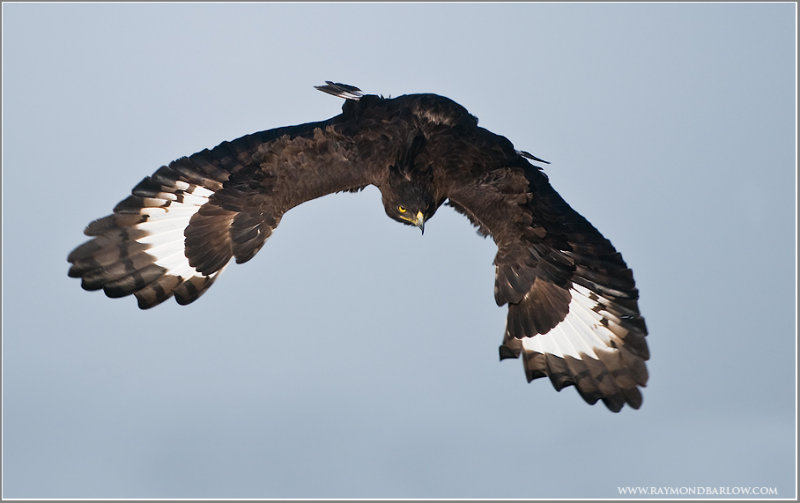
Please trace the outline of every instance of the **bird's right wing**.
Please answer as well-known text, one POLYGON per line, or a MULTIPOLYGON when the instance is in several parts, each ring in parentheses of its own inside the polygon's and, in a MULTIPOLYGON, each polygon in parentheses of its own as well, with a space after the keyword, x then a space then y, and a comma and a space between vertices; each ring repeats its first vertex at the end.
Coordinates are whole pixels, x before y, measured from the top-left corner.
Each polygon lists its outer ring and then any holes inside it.
POLYGON ((334 192, 357 189, 372 183, 369 167, 359 160, 353 147, 354 137, 341 115, 329 120, 255 133, 179 159, 161 168, 134 187, 131 195, 119 203, 110 215, 90 223, 84 233, 92 238, 69 253, 70 277, 81 277, 83 289, 102 290, 111 298, 135 294, 140 308, 151 308, 172 296, 182 305, 195 300, 210 286, 233 257, 239 263, 249 260, 264 244, 286 211, 302 202, 334 192))

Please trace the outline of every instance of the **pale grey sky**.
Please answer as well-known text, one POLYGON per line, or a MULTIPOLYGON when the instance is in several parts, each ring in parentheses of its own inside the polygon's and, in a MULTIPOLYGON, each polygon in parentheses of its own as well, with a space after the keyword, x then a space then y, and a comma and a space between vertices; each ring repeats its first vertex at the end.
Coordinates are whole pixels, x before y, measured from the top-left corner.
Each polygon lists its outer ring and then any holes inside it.
POLYGON ((796 449, 795 229, 796 75, 795 4, 151 4, 3 4, 3 497, 616 497, 618 486, 751 486, 776 488, 780 497, 795 497, 796 449), (89 221, 108 214, 139 180, 169 161, 254 131, 327 118, 339 113, 342 101, 312 89, 325 80, 342 81, 385 96, 432 91, 460 102, 489 129, 552 163, 546 170, 556 190, 615 244, 635 273, 650 334, 650 378, 642 408, 615 413, 585 404, 571 387, 557 394, 546 379, 527 384, 519 361, 496 361, 506 315, 493 301, 493 242, 479 238, 465 219, 444 207, 426 227, 425 236, 385 218, 377 189, 325 197, 292 210, 252 262, 229 267, 205 296, 188 307, 171 302, 142 313, 131 299, 116 300, 81 290, 78 281, 68 278, 66 257, 89 221))

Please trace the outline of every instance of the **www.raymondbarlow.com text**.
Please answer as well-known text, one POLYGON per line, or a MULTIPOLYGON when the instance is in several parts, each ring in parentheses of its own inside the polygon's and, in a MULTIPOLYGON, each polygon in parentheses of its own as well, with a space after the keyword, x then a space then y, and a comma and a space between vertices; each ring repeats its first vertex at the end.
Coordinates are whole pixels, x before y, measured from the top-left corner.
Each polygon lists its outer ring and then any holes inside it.
POLYGON ((734 496, 778 496, 777 488, 773 487, 759 486, 719 486, 715 487, 707 486, 621 486, 617 488, 619 495, 624 496, 734 496))

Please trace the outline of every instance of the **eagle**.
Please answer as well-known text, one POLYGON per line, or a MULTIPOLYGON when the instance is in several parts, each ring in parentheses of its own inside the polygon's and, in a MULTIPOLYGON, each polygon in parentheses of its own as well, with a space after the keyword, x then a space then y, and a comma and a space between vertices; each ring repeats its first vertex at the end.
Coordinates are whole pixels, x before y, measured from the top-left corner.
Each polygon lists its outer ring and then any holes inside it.
POLYGON ((182 306, 199 299, 232 260, 244 264, 260 250, 288 210, 307 201, 336 192, 357 192, 372 184, 380 190, 384 210, 390 219, 422 230, 443 203, 465 215, 483 237, 490 236, 496 244, 494 297, 498 306, 508 305, 507 323, 499 353, 500 359, 521 359, 528 382, 547 376, 557 391, 572 385, 589 405, 601 401, 616 413, 626 404, 637 410, 642 404, 641 390, 648 380, 646 326, 638 307, 638 292, 631 270, 611 243, 554 190, 540 164, 548 162, 515 148, 508 139, 478 126, 478 119, 453 100, 436 94, 409 94, 391 98, 365 93, 355 86, 328 81, 316 89, 344 99, 341 113, 326 120, 256 132, 176 160, 148 175, 105 217, 90 222, 83 233, 92 238, 68 254, 69 276, 81 279, 84 290, 103 290, 108 297, 135 296, 141 309, 148 309, 172 297, 182 306))

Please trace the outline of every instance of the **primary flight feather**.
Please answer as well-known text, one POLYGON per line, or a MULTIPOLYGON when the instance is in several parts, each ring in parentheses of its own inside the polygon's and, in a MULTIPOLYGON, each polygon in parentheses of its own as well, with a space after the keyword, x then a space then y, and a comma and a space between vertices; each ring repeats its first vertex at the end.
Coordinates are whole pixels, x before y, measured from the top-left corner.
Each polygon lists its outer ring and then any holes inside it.
POLYGON ((632 273, 612 244, 558 195, 530 153, 516 150, 507 139, 478 126, 478 120, 453 100, 433 94, 412 94, 391 99, 365 94, 353 86, 329 82, 317 89, 345 99, 342 113, 327 120, 254 133, 177 160, 143 179, 109 216, 90 222, 84 233, 93 238, 69 253, 69 276, 81 278, 84 290, 102 290, 110 297, 135 296, 142 310, 174 297, 179 304, 190 304, 206 291, 233 258, 238 263, 247 262, 263 246, 285 212, 306 201, 339 191, 357 191, 371 184, 379 188, 386 215, 399 222, 424 230, 424 225, 446 201, 497 244, 495 298, 498 305, 509 304, 507 323, 499 358, 522 358, 528 381, 547 376, 557 390, 572 384, 589 404, 602 400, 611 411, 619 411, 625 404, 638 409, 643 401, 639 388, 647 384, 647 330, 638 308, 638 294, 632 273))

